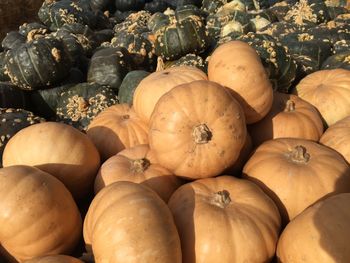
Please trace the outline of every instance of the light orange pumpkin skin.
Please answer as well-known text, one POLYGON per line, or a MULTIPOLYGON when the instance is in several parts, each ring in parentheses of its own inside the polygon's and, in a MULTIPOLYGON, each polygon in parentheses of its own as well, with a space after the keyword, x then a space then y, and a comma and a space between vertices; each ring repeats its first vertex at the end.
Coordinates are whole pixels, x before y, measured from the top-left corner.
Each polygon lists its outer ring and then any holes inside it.
POLYGON ((126 149, 113 156, 103 163, 95 179, 95 193, 97 193, 104 187, 118 181, 129 181, 142 184, 149 187, 154 190, 166 203, 172 194, 181 184, 180 179, 174 175, 167 169, 158 164, 153 152, 150 150, 148 145, 139 145, 134 147, 126 149))
POLYGON ((299 139, 285 138, 281 138, 268 141, 260 145, 256 150, 243 168, 243 176, 248 179, 256 183, 273 199, 279 208, 284 224, 288 223, 306 208, 322 198, 342 192, 350 192, 350 168, 342 156, 335 151, 312 141, 299 139))
POLYGON ((349 207, 350 201, 350 193, 342 193, 323 200, 315 204, 308 208, 287 225, 280 237, 277 248, 277 254, 278 262, 285 263, 297 263, 301 262, 310 263, 343 263, 350 262, 349 238, 350 234, 350 211, 349 207))
POLYGON ((105 160, 126 148, 132 147, 141 144, 148 144, 148 127, 128 104, 117 104, 106 109, 96 116, 90 124, 87 130, 87 134, 99 151, 102 160, 105 160))
POLYGON ((164 70, 158 71, 152 73, 141 81, 135 90, 133 98, 133 107, 138 116, 145 122, 149 123, 151 116, 156 104, 160 97, 173 88, 178 85, 191 82, 197 80, 207 80, 208 78, 206 74, 198 68, 189 66, 180 66, 176 67, 172 67, 164 70))
POLYGON ((51 256, 46 256, 40 257, 25 261, 24 263, 83 263, 83 261, 73 257, 65 255, 53 255, 51 256))
POLYGON ((150 148, 153 150, 160 164, 171 171, 176 175, 190 179, 194 179, 217 176, 223 171, 235 163, 245 142, 247 132, 243 110, 237 101, 233 98, 228 90, 215 82, 205 81, 196 81, 181 85, 174 88, 162 97, 158 102, 154 111, 150 122, 149 139, 150 148))
POLYGON ((350 116, 348 116, 332 125, 326 130, 320 139, 320 143, 333 149, 340 153, 345 159, 349 164, 350 162, 350 116))
POLYGON ((34 166, 54 176, 63 182, 71 192, 75 198, 80 199, 87 195, 92 189, 94 180, 100 165, 100 159, 98 151, 89 138, 85 134, 70 126, 65 124, 54 122, 46 122, 38 124, 32 125, 20 131, 10 139, 5 148, 3 155, 3 167, 14 165, 25 165, 34 166))
POLYGON ((329 126, 349 115, 350 115, 350 70, 340 69, 324 70, 320 70, 310 74, 301 80, 293 91, 293 93, 297 95, 304 100, 315 106, 320 113, 326 125, 329 126))
POLYGON ((78 209, 71 194, 61 182, 51 175, 33 167, 27 166, 13 166, 0 169, 0 241, 1 253, 11 262, 22 262, 29 259, 44 255, 67 253, 71 253, 77 244, 81 236, 82 224, 82 220, 78 209))
POLYGON ((249 126, 249 131, 256 147, 265 141, 277 138, 294 138, 307 139, 315 141, 319 140, 323 132, 323 123, 320 115, 314 106, 294 95, 275 92, 274 93, 273 105, 269 113, 260 121, 249 126))
POLYGON ((231 41, 221 45, 215 49, 208 62, 208 77, 210 81, 214 81, 222 85, 231 89, 234 95, 243 107, 247 123, 250 124, 254 123, 260 120, 268 113, 271 108, 273 99, 273 92, 272 85, 257 53, 249 44, 241 41, 231 41))
POLYGON ((181 186, 170 199, 168 205, 173 214, 180 235, 183 257, 183 263, 193 263, 197 262, 206 263, 237 262, 245 262, 254 263, 269 262, 274 255, 280 229, 280 216, 277 207, 269 197, 257 186, 247 180, 237 178, 230 176, 218 176, 220 177, 201 179, 181 186))
POLYGON ((116 182, 104 188, 96 195, 91 204, 84 221, 84 238, 88 252, 92 250, 94 257, 96 263, 114 262, 133 263, 152 263, 156 262, 169 263, 181 263, 181 247, 178 233, 173 219, 171 213, 166 204, 155 192, 142 185, 130 182, 116 182))

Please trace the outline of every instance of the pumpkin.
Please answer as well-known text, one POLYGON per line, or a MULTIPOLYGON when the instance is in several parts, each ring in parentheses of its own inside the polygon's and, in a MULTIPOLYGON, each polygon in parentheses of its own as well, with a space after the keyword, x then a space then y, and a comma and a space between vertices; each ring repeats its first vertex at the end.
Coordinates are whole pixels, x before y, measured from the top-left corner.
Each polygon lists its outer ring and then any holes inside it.
POLYGON ((281 138, 268 141, 264 143, 257 148, 243 168, 243 176, 259 185, 275 202, 279 209, 284 224, 292 220, 306 208, 322 198, 339 193, 350 191, 350 173, 349 166, 341 155, 333 150, 309 140, 290 138, 281 138))
POLYGON ((214 81, 230 89, 243 108, 248 125, 254 123, 260 120, 268 113, 271 108, 273 99, 273 94, 272 85, 257 53, 254 48, 250 47, 249 44, 239 41, 231 41, 221 45, 215 49, 208 62, 208 76, 209 80, 214 81))
POLYGON ((101 156, 102 160, 105 160, 126 148, 132 147, 141 144, 148 144, 148 127, 136 114, 133 109, 127 104, 118 104, 107 108, 95 117, 88 127, 87 134, 98 150, 101 156))
POLYGON ((123 79, 118 91, 118 97, 120 104, 125 103, 132 104, 133 100, 133 97, 135 90, 141 81, 150 74, 150 72, 142 70, 132 70, 134 71, 129 71, 123 79))
POLYGON ((179 237, 172 215, 164 201, 154 192, 147 187, 142 185, 130 182, 116 182, 102 189, 94 198, 85 217, 83 230, 87 251, 92 251, 96 263, 108 262, 149 263, 159 262, 166 263, 181 263, 181 247, 179 237))
POLYGON ((228 176, 218 176, 220 177, 202 179, 186 184, 177 189, 170 199, 168 205, 174 217, 177 228, 179 232, 183 257, 183 262, 189 263, 196 262, 208 263, 229 262, 248 262, 253 263, 270 262, 274 255, 280 229, 280 216, 277 208, 271 199, 256 185, 246 180, 228 176))
POLYGON ((133 102, 133 107, 138 116, 144 121, 148 123, 155 106, 160 97, 175 87, 175 86, 197 80, 207 80, 206 74, 202 71, 194 67, 186 66, 179 66, 157 71, 152 73, 141 81, 137 87, 134 93, 133 102))
POLYGON ((63 182, 77 200, 83 197, 92 189, 94 179, 98 171, 100 163, 100 158, 97 150, 87 136, 76 129, 66 124, 51 122, 45 122, 38 124, 32 125, 22 130, 15 134, 6 145, 3 156, 3 163, 4 167, 15 165, 27 165, 34 166, 56 177, 63 182))
POLYGON ((323 123, 320 115, 314 106, 295 95, 276 92, 275 91, 272 108, 268 114, 260 121, 254 124, 250 125, 249 130, 255 146, 259 145, 263 142, 271 139, 287 137, 291 138, 310 139, 308 140, 318 141, 323 132, 323 123))
POLYGON ((348 247, 348 238, 350 234, 350 212, 349 208, 350 196, 349 192, 327 198, 308 208, 286 226, 280 237, 277 248, 277 254, 278 262, 300 262, 311 263, 322 262, 327 263, 346 262, 350 262, 350 253, 348 247))
POLYGON ((44 255, 64 253, 71 253, 80 239, 82 227, 82 220, 78 209, 70 193, 62 183, 51 175, 36 168, 28 166, 18 165, 0 169, 0 220, 1 224, 0 231, 0 253, 4 256, 11 262, 18 262, 44 255))
POLYGON ((320 70, 309 75, 304 78, 298 83, 293 91, 293 93, 297 95, 304 100, 315 106, 320 113, 326 125, 330 126, 339 120, 349 115, 350 115, 350 100, 348 99, 350 95, 350 71, 343 69, 334 69, 332 70, 320 70))
POLYGON ((346 159, 349 164, 350 162, 350 155, 349 146, 350 140, 349 142, 350 136, 350 116, 348 116, 344 118, 331 125, 323 134, 320 139, 320 143, 333 149, 340 153, 346 159))
POLYGON ((150 121, 149 138, 149 144, 160 164, 171 171, 176 175, 190 179, 195 179, 216 176, 235 163, 245 142, 246 134, 245 120, 243 110, 237 101, 226 88, 216 83, 204 80, 199 80, 177 86, 161 97, 154 110, 150 121))
POLYGON ((23 263, 82 263, 84 262, 74 257, 63 255, 53 255, 49 256, 45 256, 34 258, 30 260, 27 260, 23 263))
POLYGON ((103 163, 95 179, 94 189, 96 194, 97 193, 106 186, 118 181, 129 181, 142 184, 149 187, 153 190, 166 202, 167 202, 172 194, 180 185, 181 181, 169 171, 160 165, 155 157, 154 153, 150 150, 148 145, 144 144, 125 149, 113 156, 103 163))
POLYGON ((2 39, 1 45, 4 50, 16 49, 17 48, 26 42, 26 38, 21 34, 17 31, 12 31, 8 32, 3 40, 2 39))

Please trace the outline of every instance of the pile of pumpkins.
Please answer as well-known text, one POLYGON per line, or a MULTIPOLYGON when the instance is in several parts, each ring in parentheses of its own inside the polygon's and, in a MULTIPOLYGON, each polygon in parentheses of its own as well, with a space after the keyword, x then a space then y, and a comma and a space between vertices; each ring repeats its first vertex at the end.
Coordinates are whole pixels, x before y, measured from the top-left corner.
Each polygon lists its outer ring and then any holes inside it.
MULTIPOLYGON (((272 262, 349 263, 350 257, 347 241, 350 231, 350 72, 346 67, 322 68, 321 50, 317 61, 311 56, 292 53, 273 37, 256 33, 262 28, 266 31, 270 23, 258 19, 254 32, 247 33, 245 28, 253 28, 253 22, 237 24, 244 11, 226 13, 228 7, 251 9, 248 1, 191 1, 202 6, 188 5, 171 6, 171 1, 148 1, 148 8, 159 6, 164 12, 154 11, 151 17, 142 1, 126 1, 138 10, 133 10, 109 1, 51 1, 45 0, 38 14, 42 22, 24 25, 4 38, 0 55, 0 81, 0 102, 0 200, 0 261, 35 263, 118 263, 200 263, 255 263, 272 262), (169 39, 180 42, 180 48, 171 49, 169 39), (201 12, 215 12, 208 15, 205 24, 200 18, 201 12), (194 34, 198 42, 184 43, 194 34), (226 18, 209 17, 225 13, 226 18), (105 27, 114 23, 113 30, 105 27)), ((285 1, 272 5, 263 0, 254 2, 259 8, 248 13, 262 13, 271 8, 284 7, 285 1)), ((315 8, 320 1, 300 0, 293 4, 298 11, 315 8)), ((340 3, 336 6, 329 5, 346 21, 349 6, 340 3)), ((316 16, 305 16, 316 21, 320 28, 327 16, 318 10, 316 16)), ((301 27, 316 28, 300 22, 297 13, 286 11, 285 17, 296 20, 301 27)))

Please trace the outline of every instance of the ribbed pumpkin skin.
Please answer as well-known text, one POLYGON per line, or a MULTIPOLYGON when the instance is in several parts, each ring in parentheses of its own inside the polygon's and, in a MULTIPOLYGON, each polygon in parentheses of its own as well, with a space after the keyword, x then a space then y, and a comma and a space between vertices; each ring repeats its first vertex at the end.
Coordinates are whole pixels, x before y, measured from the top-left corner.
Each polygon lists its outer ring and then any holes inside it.
POLYGON ((173 219, 171 213, 166 205, 155 192, 142 185, 130 182, 118 182, 110 185, 101 190, 95 197, 90 206, 84 222, 84 239, 87 246, 87 250, 93 252, 96 263, 114 262, 135 263, 143 262, 148 263, 160 262, 165 263, 181 263, 181 246, 177 230, 173 219))
POLYGON ((350 115, 350 71, 343 69, 335 69, 331 70, 320 70, 309 75, 302 79, 296 87, 293 93, 316 107, 322 116, 326 125, 329 126, 349 115, 350 115))
POLYGON ((148 144, 148 126, 138 117, 133 109, 127 104, 117 104, 106 109, 93 119, 87 130, 87 134, 97 148, 101 156, 102 160, 105 160, 126 148, 132 147, 141 144, 148 144))
POLYGON ((138 116, 144 121, 148 123, 150 119, 155 106, 160 97, 173 88, 178 85, 191 82, 197 80, 206 80, 208 79, 205 73, 198 69, 194 67, 186 66, 179 66, 152 73, 141 81, 135 90, 133 100, 133 107, 138 116))
POLYGON ((3 155, 3 167, 14 165, 27 165, 34 166, 42 170, 51 174, 63 182, 71 192, 75 198, 82 198, 92 190, 93 182, 100 165, 100 158, 97 150, 93 144, 86 135, 74 128, 66 124, 51 122, 43 122, 45 123, 35 124, 23 129, 14 135, 6 145, 3 155))
POLYGON ((181 181, 168 170, 160 165, 156 159, 153 152, 150 150, 148 145, 144 144, 143 145, 139 145, 129 148, 123 150, 116 155, 113 156, 103 163, 95 179, 95 193, 97 193, 104 187, 118 181, 129 181, 142 184, 149 187, 153 190, 166 202, 167 202, 174 191, 181 185, 181 181))
POLYGON ((249 131, 256 147, 261 144, 261 143, 270 139, 281 138, 294 138, 307 139, 315 141, 318 141, 323 132, 323 123, 320 115, 314 106, 294 95, 275 92, 272 107, 268 114, 260 121, 250 126, 249 131))
POLYGON ((350 167, 339 153, 333 150, 309 140, 286 138, 281 138, 268 141, 259 146, 243 168, 243 176, 248 179, 258 184, 276 203, 280 211, 284 223, 287 223, 298 215, 306 208, 322 198, 339 193, 346 192, 350 192, 350 167))
POLYGON ((52 176, 36 168, 27 166, 14 166, 0 169, 0 241, 2 248, 12 256, 11 262, 19 262, 46 254, 46 255, 64 253, 71 253, 77 244, 80 238, 82 227, 82 222, 80 214, 76 205, 71 195, 61 182, 52 176))
POLYGON ((350 142, 350 116, 348 116, 332 125, 326 130, 320 139, 320 143, 333 149, 340 153, 345 159, 349 164, 350 162, 350 146, 349 148, 350 142))
POLYGON ((83 261, 79 260, 79 259, 64 255, 54 255, 50 256, 46 256, 40 257, 25 261, 24 263, 83 263, 83 261))
POLYGON ((177 86, 160 98, 152 115, 150 123, 149 138, 150 147, 154 152, 160 164, 171 171, 176 175, 191 179, 194 179, 217 176, 224 170, 235 163, 245 142, 246 136, 246 130, 244 114, 242 109, 238 102, 234 99, 229 90, 214 82, 201 80, 177 86))
POLYGON ((330 197, 308 208, 286 226, 280 237, 277 248, 277 254, 278 262, 286 262, 295 263, 299 262, 312 263, 333 263, 350 262, 350 252, 348 242, 348 238, 350 234, 350 208, 349 210, 350 196, 349 192, 330 197))
POLYGON ((208 77, 210 81, 214 81, 226 87, 230 88, 237 99, 243 107, 247 123, 250 124, 254 123, 260 120, 268 113, 271 108, 273 99, 273 92, 272 85, 259 57, 254 48, 250 47, 248 44, 241 41, 231 41, 221 45, 215 49, 209 60, 208 67, 208 77))
POLYGON ((275 248, 280 230, 280 216, 277 207, 269 197, 258 187, 249 181, 229 176, 221 176, 214 178, 202 179, 183 185, 174 193, 169 201, 168 205, 173 214, 180 235, 184 263, 195 263, 246 262, 253 263, 270 262, 275 252, 275 248))

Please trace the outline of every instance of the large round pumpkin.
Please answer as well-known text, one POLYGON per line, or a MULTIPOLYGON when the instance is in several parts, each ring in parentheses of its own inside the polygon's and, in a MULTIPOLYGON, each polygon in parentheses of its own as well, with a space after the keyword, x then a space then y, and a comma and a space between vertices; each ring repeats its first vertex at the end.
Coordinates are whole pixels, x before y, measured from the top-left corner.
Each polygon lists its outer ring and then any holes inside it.
POLYGON ((248 125, 254 123, 260 120, 268 113, 271 108, 273 99, 273 94, 272 85, 267 74, 255 49, 245 42, 239 41, 231 41, 221 45, 215 49, 208 62, 208 74, 209 80, 216 82, 231 89, 236 98, 237 98, 243 107, 248 125))
POLYGON ((128 104, 117 104, 106 109, 94 118, 88 127, 87 132, 88 137, 93 141, 99 152, 102 160, 105 160, 126 148, 132 147, 141 144, 148 144, 148 127, 128 104))
POLYGON ((214 82, 201 80, 177 86, 160 98, 152 115, 150 123, 149 140, 150 147, 154 152, 160 164, 171 171, 175 174, 186 178, 195 179, 216 176, 235 163, 245 142, 246 136, 246 130, 244 114, 242 109, 238 102, 234 99, 228 89, 214 82))
POLYGON ((63 253, 71 253, 77 244, 81 236, 82 222, 79 211, 70 193, 60 181, 51 175, 36 168, 27 166, 13 166, 0 169, 0 254, 2 254, 11 262, 19 262, 39 256, 63 253))
POLYGON ((92 189, 94 179, 98 171, 100 164, 100 158, 96 148, 86 135, 74 128, 66 124, 51 122, 46 122, 35 124, 21 130, 8 141, 3 154, 3 167, 14 165, 27 165, 34 166, 42 170, 51 174, 61 180, 76 198, 80 199, 89 193, 92 189))
POLYGON ((350 234, 350 193, 342 193, 319 202, 308 208, 287 225, 280 237, 277 248, 277 255, 279 262, 325 263, 343 263, 350 262, 349 238, 350 234))
POLYGON ((155 106, 160 97, 173 88, 178 85, 191 82, 197 80, 207 80, 206 74, 199 69, 195 67, 187 66, 179 66, 157 71, 152 73, 141 81, 135 90, 133 100, 133 107, 135 111, 140 117, 143 120, 148 123, 155 106))
POLYGON ((306 208, 322 198, 342 192, 350 192, 350 171, 349 166, 341 155, 335 151, 312 141, 299 139, 285 138, 282 138, 268 141, 259 146, 243 168, 243 175, 259 185, 275 202, 279 208, 284 224, 302 212, 306 208))
POLYGON ((83 263, 83 261, 73 257, 65 255, 53 255, 49 256, 45 256, 39 257, 29 260, 28 260, 23 263, 83 263))
POLYGON ((142 185, 130 182, 116 182, 102 189, 95 197, 90 206, 84 222, 84 238, 88 251, 93 252, 96 263, 113 262, 142 263, 152 263, 156 262, 169 263, 181 263, 181 247, 178 233, 171 214, 167 206, 154 191, 142 185))
POLYGON ((181 186, 171 197, 168 204, 172 212, 180 235, 184 263, 196 263, 245 262, 254 263, 269 262, 274 255, 280 229, 280 216, 277 207, 273 202, 260 188, 250 181, 229 176, 219 176, 221 177, 201 179, 181 186))
POLYGON ((144 144, 125 149, 107 160, 101 167, 95 179, 95 193, 97 193, 106 186, 119 181, 130 181, 136 183, 140 183, 149 187, 154 190, 166 203, 172 194, 181 184, 180 180, 167 169, 158 164, 158 162, 153 153, 149 148, 149 146, 144 144))
POLYGON ((259 144, 270 139, 280 138, 284 138, 288 137, 293 138, 310 139, 308 140, 318 141, 323 132, 323 125, 321 117, 319 113, 314 106, 294 95, 275 92, 273 102, 272 108, 268 114, 260 121, 250 126, 249 131, 252 137, 255 146, 261 145, 259 144))
POLYGON ((300 81, 293 92, 301 98, 307 101, 317 108, 324 120, 325 124, 329 126, 349 115, 350 115, 350 71, 345 69, 334 69, 332 70, 320 70, 308 75, 300 81))

